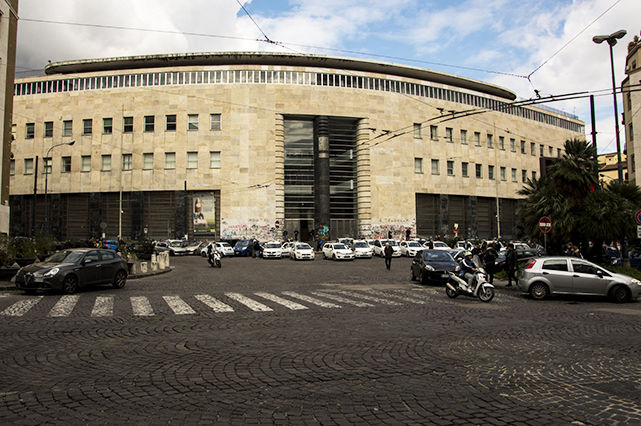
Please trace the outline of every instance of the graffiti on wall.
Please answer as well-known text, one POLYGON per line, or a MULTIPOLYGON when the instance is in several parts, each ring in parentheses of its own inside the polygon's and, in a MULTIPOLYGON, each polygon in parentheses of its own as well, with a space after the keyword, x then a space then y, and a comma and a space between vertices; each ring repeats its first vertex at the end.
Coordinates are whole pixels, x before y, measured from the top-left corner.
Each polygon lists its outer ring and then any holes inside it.
POLYGON ((280 232, 273 224, 268 224, 264 221, 252 220, 250 224, 229 224, 225 221, 222 222, 221 231, 221 239, 229 240, 238 239, 257 239, 260 241, 267 241, 278 240, 280 232))
POLYGON ((376 225, 372 225, 371 230, 371 239, 389 238, 391 232, 391 238, 395 239, 404 240, 406 237, 406 231, 410 228, 410 237, 416 237, 416 225, 415 221, 401 221, 396 219, 392 220, 386 221, 376 225))

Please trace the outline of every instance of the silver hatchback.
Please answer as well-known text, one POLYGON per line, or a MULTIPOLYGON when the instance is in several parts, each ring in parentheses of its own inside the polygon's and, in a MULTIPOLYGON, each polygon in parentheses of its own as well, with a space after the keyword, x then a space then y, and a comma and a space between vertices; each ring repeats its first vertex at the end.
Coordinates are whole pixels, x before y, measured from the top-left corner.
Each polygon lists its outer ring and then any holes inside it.
POLYGON ((521 271, 518 282, 520 289, 528 293, 535 299, 540 300, 555 294, 568 294, 606 296, 617 302, 625 302, 638 298, 641 294, 641 281, 625 275, 614 273, 583 259, 572 257, 538 257, 530 260, 521 271))

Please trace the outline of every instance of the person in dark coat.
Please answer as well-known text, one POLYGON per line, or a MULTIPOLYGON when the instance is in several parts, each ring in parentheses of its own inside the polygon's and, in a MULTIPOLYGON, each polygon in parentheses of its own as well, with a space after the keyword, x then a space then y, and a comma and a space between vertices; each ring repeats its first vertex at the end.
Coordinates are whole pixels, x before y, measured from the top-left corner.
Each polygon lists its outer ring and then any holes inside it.
POLYGON ((512 281, 517 284, 516 276, 516 272, 518 267, 517 253, 514 248, 514 244, 510 243, 507 248, 505 267, 508 278, 508 282, 507 287, 512 287, 512 281))
POLYGON ((384 250, 385 264, 387 269, 390 270, 391 265, 392 255, 394 250, 393 249, 389 244, 390 243, 386 243, 385 246, 384 250))
POLYGON ((497 254, 493 243, 490 243, 484 253, 483 259, 484 263, 484 268, 488 276, 488 281, 491 285, 493 283, 494 271, 497 254))

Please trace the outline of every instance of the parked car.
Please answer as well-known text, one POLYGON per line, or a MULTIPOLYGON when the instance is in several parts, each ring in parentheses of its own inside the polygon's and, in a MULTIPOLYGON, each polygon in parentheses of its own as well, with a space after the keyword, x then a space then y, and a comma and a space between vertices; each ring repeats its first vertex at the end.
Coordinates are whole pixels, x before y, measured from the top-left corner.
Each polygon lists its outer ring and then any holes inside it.
POLYGON ((448 251, 447 251, 452 257, 455 261, 460 262, 465 256, 465 252, 468 250, 460 249, 452 249, 448 251))
POLYGON ((379 257, 384 257, 384 249, 387 242, 393 248, 393 252, 392 257, 400 257, 401 255, 400 247, 397 241, 393 240, 382 239, 374 240, 374 255, 381 256, 379 257))
POLYGON ((281 247, 282 255, 283 257, 288 256, 286 257, 291 257, 291 252, 293 249, 295 245, 295 243, 293 242, 284 242, 281 247))
POLYGON ((282 254, 281 243, 277 241, 271 242, 266 242, 264 246, 262 251, 262 255, 263 259, 269 258, 273 258, 282 259, 283 255, 282 254))
POLYGON ((185 249, 181 247, 181 242, 177 241, 172 242, 156 242, 154 246, 154 250, 158 253, 168 251, 170 256, 181 256, 186 254, 185 249))
POLYGON ((586 260, 574 257, 538 257, 530 260, 520 273, 518 283, 521 290, 530 294, 534 299, 541 300, 551 295, 566 294, 606 296, 616 302, 626 302, 632 299, 637 299, 641 294, 641 281, 625 275, 614 273, 586 260))
POLYGON ((237 241, 234 247, 234 256, 251 256, 253 249, 253 240, 249 239, 243 239, 238 241, 237 241))
POLYGON ((290 252, 290 258, 295 260, 299 260, 306 259, 314 260, 315 256, 314 251, 310 245, 306 243, 295 243, 293 248, 290 252))
POLYGON ((433 250, 425 249, 420 251, 414 256, 410 269, 410 276, 412 281, 419 279, 424 284, 432 283, 435 284, 444 284, 449 280, 449 276, 448 272, 457 272, 461 269, 459 265, 448 252, 443 250, 433 250))
MULTIPOLYGON (((516 250, 517 258, 517 263, 522 263, 532 258, 544 256, 543 252, 538 250, 532 249, 528 249, 526 250, 516 250)), ((505 265, 507 250, 499 251, 495 260, 495 271, 500 271, 504 269, 505 265)))
POLYGON ((342 243, 325 243, 322 248, 324 259, 340 260, 354 260, 354 253, 342 243))
POLYGON ((20 269, 15 277, 16 287, 23 290, 27 293, 32 293, 38 290, 54 290, 61 291, 67 294, 74 294, 78 288, 92 285, 111 284, 116 288, 124 288, 128 274, 127 264, 115 251, 106 249, 69 249, 54 253, 43 262, 31 264, 20 269))
POLYGON ((215 244, 217 251, 221 253, 224 256, 234 256, 234 248, 227 242, 215 242, 215 244))
POLYGON ((426 247, 424 247, 416 241, 401 241, 399 244, 400 251, 402 256, 414 257, 418 251, 422 250, 426 247))
MULTIPOLYGON (((433 249, 436 250, 451 250, 452 248, 445 243, 441 241, 433 241, 433 249)), ((430 244, 428 243, 427 243, 425 244, 430 244)))
POLYGON ((351 247, 354 254, 355 258, 373 258, 373 247, 370 246, 367 241, 363 240, 354 240, 351 247))
POLYGON ((106 240, 102 241, 102 248, 104 248, 116 251, 118 248, 119 242, 116 240, 106 240))
POLYGON ((186 255, 199 255, 203 245, 206 247, 207 243, 205 242, 201 242, 198 241, 194 242, 184 242, 182 246, 184 249, 186 253, 186 255))

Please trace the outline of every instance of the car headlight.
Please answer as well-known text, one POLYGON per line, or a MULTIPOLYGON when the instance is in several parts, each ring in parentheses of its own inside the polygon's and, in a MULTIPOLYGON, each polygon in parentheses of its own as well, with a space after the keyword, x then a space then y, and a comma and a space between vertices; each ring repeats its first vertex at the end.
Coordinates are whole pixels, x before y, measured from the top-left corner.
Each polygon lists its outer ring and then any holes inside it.
POLYGON ((460 269, 460 265, 457 265, 455 269, 455 272, 459 272, 461 268, 460 269))
POLYGON ((426 265, 425 268, 426 270, 433 271, 435 270, 434 267, 433 267, 430 265, 426 265))
POLYGON ((641 286, 641 281, 640 281, 637 279, 632 279, 631 282, 631 284, 635 284, 641 286))
POLYGON ((57 267, 51 269, 44 274, 42 275, 45 277, 50 277, 54 276, 58 273, 60 269, 57 267))

